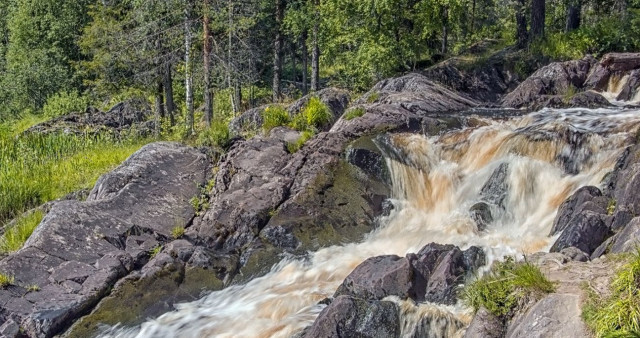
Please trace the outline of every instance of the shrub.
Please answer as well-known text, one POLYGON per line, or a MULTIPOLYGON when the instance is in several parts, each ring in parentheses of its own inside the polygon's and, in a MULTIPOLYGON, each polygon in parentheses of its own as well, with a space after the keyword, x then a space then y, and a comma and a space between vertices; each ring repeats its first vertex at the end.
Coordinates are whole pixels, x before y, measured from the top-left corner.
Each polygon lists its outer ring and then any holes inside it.
POLYGON ((307 124, 307 120, 303 113, 298 113, 300 114, 295 115, 289 125, 292 129, 294 129, 298 131, 304 131, 308 129, 309 129, 309 125, 307 124))
POLYGON ((367 97, 367 102, 369 103, 373 103, 377 101, 380 97, 380 94, 377 92, 375 92, 371 94, 367 97))
POLYGON ((303 112, 306 119, 307 125, 313 127, 320 128, 327 125, 333 119, 333 115, 329 109, 325 104, 321 102, 319 98, 315 97, 311 97, 308 103, 303 112))
POLYGON ((348 111, 345 113, 344 118, 346 120, 351 120, 364 115, 366 111, 365 110, 365 109, 361 107, 357 107, 348 111))
POLYGON ((217 147, 225 149, 229 144, 230 138, 230 134, 228 126, 224 121, 213 121, 210 128, 207 128, 198 135, 197 144, 201 146, 217 147))
POLYGON ((160 253, 163 247, 161 245, 157 245, 157 246, 150 250, 149 255, 150 253, 150 258, 153 259, 156 255, 160 253))
POLYGON ((288 112, 281 106, 277 105, 273 105, 266 108, 263 113, 263 129, 267 132, 276 127, 286 125, 290 122, 290 118, 288 112))
POLYGON ((40 223, 44 216, 44 212, 37 210, 17 219, 16 224, 5 232, 0 239, 0 253, 7 253, 14 252, 20 249, 36 228, 40 223))
POLYGON ((583 318, 587 324, 594 332, 597 337, 636 337, 640 336, 640 250, 634 254, 630 262, 621 268, 617 273, 609 287, 611 292, 606 296, 602 296, 593 291, 587 290, 588 294, 588 298, 586 304, 583 309, 583 318))
POLYGON ((468 284, 463 290, 461 295, 463 302, 472 307, 476 311, 482 306, 497 316, 504 318, 512 316, 515 311, 520 306, 529 299, 539 299, 544 294, 553 292, 555 288, 554 284, 546 278, 539 268, 527 262, 521 263, 515 262, 514 258, 508 258, 503 262, 498 262, 494 264, 488 274, 468 284))
POLYGON ((303 131, 301 135, 296 142, 290 142, 287 144, 287 148, 289 152, 290 153, 294 153, 301 149, 304 144, 315 135, 313 132, 309 131, 303 131))
POLYGON ((46 116, 51 118, 68 114, 74 112, 83 112, 89 106, 89 100, 87 97, 80 95, 76 90, 71 92, 60 92, 55 94, 48 98, 46 103, 43 107, 43 114, 46 116))

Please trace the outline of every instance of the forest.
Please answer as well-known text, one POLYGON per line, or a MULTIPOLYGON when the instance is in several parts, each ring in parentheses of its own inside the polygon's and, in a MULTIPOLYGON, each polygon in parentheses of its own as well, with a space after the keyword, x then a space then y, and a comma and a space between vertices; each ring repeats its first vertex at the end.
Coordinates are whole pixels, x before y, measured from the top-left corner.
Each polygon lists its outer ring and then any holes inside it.
POLYGON ((7 121, 31 116, 52 117, 92 106, 104 109, 122 100, 137 97, 150 101, 156 113, 192 133, 200 124, 226 120, 239 112, 263 103, 292 100, 322 87, 334 86, 361 93, 378 80, 397 74, 423 68, 450 56, 463 54, 476 42, 488 39, 498 40, 501 46, 515 45, 538 58, 553 60, 575 59, 590 53, 597 57, 611 51, 631 51, 640 48, 640 0, 364 0, 131 0, 61 0, 7 0, 0 5, 0 119, 7 121))

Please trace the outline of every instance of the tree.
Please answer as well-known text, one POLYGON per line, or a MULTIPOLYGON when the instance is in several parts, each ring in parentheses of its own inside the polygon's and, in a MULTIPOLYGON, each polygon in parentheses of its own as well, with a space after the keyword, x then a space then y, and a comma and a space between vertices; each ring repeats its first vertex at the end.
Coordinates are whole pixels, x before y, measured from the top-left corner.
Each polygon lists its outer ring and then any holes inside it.
POLYGON ((204 80, 204 90, 205 112, 205 122, 210 128, 213 116, 213 102, 210 79, 211 47, 211 37, 209 27, 209 0, 204 0, 203 5, 203 42, 204 40, 203 48, 204 80))
POLYGON ((528 36, 527 25, 525 0, 514 0, 514 8, 516 24, 516 39, 518 48, 523 48, 527 46, 528 40, 528 36))
POLYGON ((184 18, 185 54, 184 63, 185 61, 185 98, 186 104, 187 124, 188 134, 194 134, 194 116, 193 93, 192 81, 193 81, 191 70, 191 60, 192 34, 191 32, 192 6, 191 0, 185 0, 184 18))
POLYGON ((545 20, 545 0, 531 0, 531 39, 544 38, 545 20))
POLYGON ((281 0, 275 0, 275 25, 276 23, 275 32, 274 45, 273 68, 273 81, 272 85, 273 95, 273 101, 278 103, 281 99, 281 90, 282 64, 282 49, 283 43, 282 24, 284 13, 284 6, 281 0))
POLYGON ((319 76, 320 68, 319 64, 320 60, 319 37, 320 15, 320 0, 313 0, 313 7, 314 13, 312 41, 312 63, 311 86, 311 91, 314 92, 319 90, 320 86, 319 76))
POLYGON ((567 5, 567 16, 565 32, 569 32, 578 29, 580 26, 581 20, 582 4, 582 0, 569 0, 569 3, 567 5))

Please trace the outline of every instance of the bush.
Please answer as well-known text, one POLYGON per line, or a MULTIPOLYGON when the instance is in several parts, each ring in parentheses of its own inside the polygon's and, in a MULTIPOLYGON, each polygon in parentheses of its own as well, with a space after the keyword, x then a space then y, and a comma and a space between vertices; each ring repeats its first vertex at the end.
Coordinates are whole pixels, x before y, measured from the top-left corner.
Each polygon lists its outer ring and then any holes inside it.
POLYGON ((223 149, 227 147, 229 143, 230 139, 230 133, 227 124, 223 121, 213 121, 210 128, 207 128, 198 135, 198 139, 197 144, 201 146, 218 147, 223 149))
POLYGON ((588 298, 585 306, 583 309, 583 318, 587 324, 594 332, 597 337, 636 337, 640 336, 640 250, 632 258, 630 262, 621 268, 617 273, 610 286, 610 295, 603 297, 592 291, 588 290, 588 298))
POLYGON ((364 108, 360 107, 349 110, 345 113, 344 118, 346 120, 351 120, 364 115, 366 111, 365 110, 364 108))
POLYGON ((315 97, 311 97, 308 103, 303 112, 306 119, 307 125, 317 128, 321 128, 325 126, 331 122, 333 118, 333 115, 329 109, 325 104, 321 102, 319 98, 315 97))
POLYGON ((68 114, 74 112, 82 112, 86 110, 89 105, 89 100, 87 97, 80 95, 76 90, 71 92, 60 92, 55 94, 48 98, 46 103, 43 107, 43 114, 48 117, 51 118, 68 114))
POLYGON ((36 228, 40 223, 44 216, 43 211, 38 210, 25 215, 21 216, 13 227, 7 229, 0 239, 0 253, 9 253, 14 252, 20 249, 36 228))
POLYGON ((263 129, 267 132, 276 127, 286 125, 290 122, 290 118, 288 112, 281 106, 277 105, 273 105, 266 108, 263 113, 263 129))
POLYGON ((461 295, 463 302, 472 307, 476 311, 482 306, 497 316, 504 318, 508 318, 524 303, 530 299, 539 299, 542 295, 553 292, 555 288, 554 284, 546 278, 539 268, 529 263, 518 263, 512 258, 508 258, 503 262, 498 262, 494 264, 488 274, 468 284, 463 290, 461 295))

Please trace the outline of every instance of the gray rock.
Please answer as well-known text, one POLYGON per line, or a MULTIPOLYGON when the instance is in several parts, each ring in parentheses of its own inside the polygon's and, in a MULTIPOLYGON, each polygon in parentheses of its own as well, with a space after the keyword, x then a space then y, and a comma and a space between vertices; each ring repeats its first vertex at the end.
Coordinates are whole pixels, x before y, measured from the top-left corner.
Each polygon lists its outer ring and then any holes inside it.
POLYGON ((629 73, 629 77, 627 81, 624 85, 620 93, 616 99, 620 101, 627 101, 632 100, 640 87, 640 69, 636 69, 629 73))
POLYGON ((567 101, 563 99, 559 105, 549 105, 550 107, 567 108, 574 107, 596 109, 594 108, 608 107, 612 105, 605 97, 598 93, 593 91, 586 91, 575 94, 567 101))
POLYGON ((0 322, 7 320, 8 313, 22 327, 29 336, 50 336, 70 325, 72 319, 88 310, 104 296, 119 278, 123 277, 137 265, 142 265, 149 255, 131 256, 127 251, 127 238, 148 233, 160 241, 171 236, 171 230, 176 224, 187 225, 195 213, 188 201, 199 193, 199 185, 204 184, 208 161, 206 157, 194 149, 171 143, 154 143, 144 147, 133 155, 114 171, 101 177, 86 202, 74 201, 64 201, 56 203, 26 243, 23 249, 0 260, 0 271, 15 276, 16 285, 38 285, 41 291, 18 294, 9 290, 0 290, 0 322))
POLYGON ((469 213, 471 218, 476 224, 478 231, 484 231, 490 223, 494 220, 492 215, 490 206, 484 202, 479 202, 470 207, 469 213))
POLYGON ((605 55, 597 65, 593 69, 590 73, 585 83, 585 87, 602 91, 607 89, 610 77, 615 74, 619 74, 640 68, 640 53, 611 53, 605 55))
POLYGON ((633 219, 616 235, 609 252, 613 253, 632 252, 636 252, 640 246, 640 216, 633 219))
POLYGON ((480 194, 482 200, 500 207, 504 208, 505 199, 509 190, 508 178, 509 172, 509 167, 508 163, 501 163, 495 170, 481 189, 480 194))
POLYGON ((388 296, 397 296, 404 299, 408 298, 413 285, 413 272, 409 259, 391 255, 389 256, 380 256, 367 259, 348 275, 333 296, 347 295, 364 299, 380 300, 388 296))
POLYGON ((377 337, 375 338, 398 337, 400 334, 400 324, 397 305, 391 302, 385 301, 368 301, 342 295, 338 297, 320 313, 318 317, 313 324, 306 332, 304 337, 318 337, 329 338, 352 337, 377 337))
POLYGON ((18 324, 14 321, 12 319, 8 319, 4 324, 0 325, 0 337, 12 338, 17 337, 18 337, 20 332, 20 328, 18 324))
POLYGON ((580 188, 571 196, 561 204, 553 224, 550 234, 550 236, 553 236, 567 228, 572 218, 584 211, 590 211, 603 214, 606 213, 607 199, 602 196, 602 192, 596 187, 590 186, 586 186, 580 188))
POLYGON ((229 131, 234 135, 240 135, 246 132, 251 132, 259 130, 262 126, 264 122, 263 117, 263 113, 269 105, 264 105, 246 111, 241 114, 233 119, 229 124, 229 131))
POLYGON ((552 252, 559 252, 563 249, 570 247, 575 247, 590 255, 611 235, 611 231, 604 221, 602 215, 589 211, 584 211, 572 219, 550 250, 552 252))
POLYGON ((464 338, 503 338, 505 329, 504 324, 501 319, 491 313, 483 307, 477 311, 465 333, 464 338))
POLYGON ((587 262, 590 258, 588 254, 587 254, 581 250, 575 247, 569 247, 561 250, 560 253, 566 256, 572 260, 575 261, 583 262, 587 262))
POLYGON ((590 334, 581 318, 581 303, 579 295, 569 294, 550 294, 538 302, 524 314, 515 318, 509 325, 506 338, 554 338, 577 337, 589 337, 590 334))

